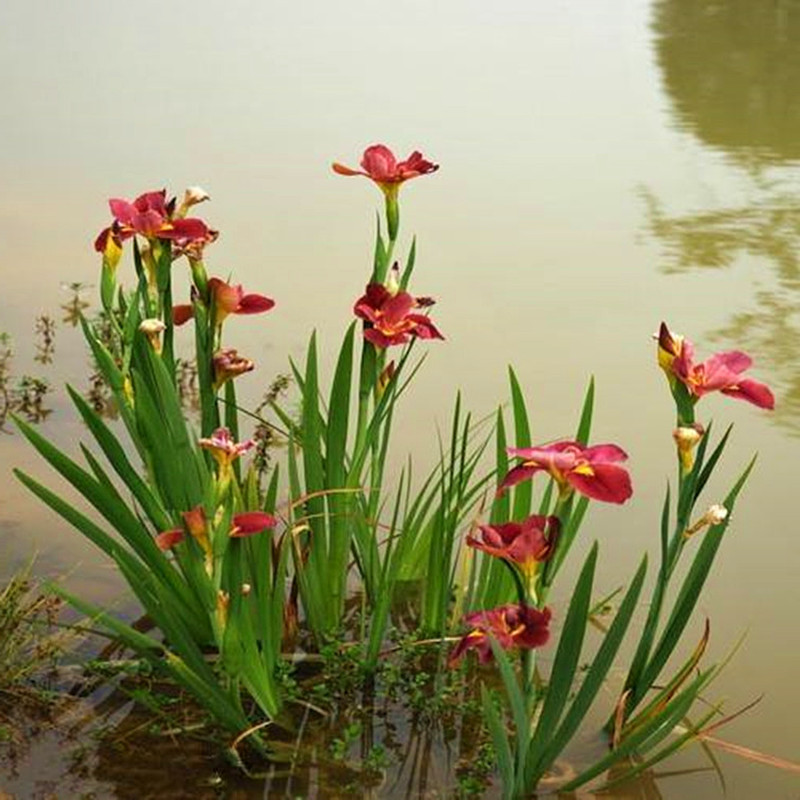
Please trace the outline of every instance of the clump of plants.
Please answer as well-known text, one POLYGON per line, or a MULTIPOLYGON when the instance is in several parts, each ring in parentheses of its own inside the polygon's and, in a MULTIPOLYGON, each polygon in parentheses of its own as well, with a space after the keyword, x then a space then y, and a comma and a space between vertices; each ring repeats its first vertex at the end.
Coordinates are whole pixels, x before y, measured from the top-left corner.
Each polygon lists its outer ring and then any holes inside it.
POLYGON ((58 694, 52 691, 50 678, 65 650, 74 644, 76 635, 73 629, 64 629, 57 623, 61 601, 50 593, 44 592, 31 580, 29 565, 16 570, 0 587, 0 718, 7 720, 7 730, 13 730, 15 712, 22 706, 45 708, 57 698, 58 694))
MULTIPOLYGON (((404 183, 439 169, 417 152, 400 162, 384 144, 367 147, 358 170, 334 163, 337 174, 368 177, 382 192, 383 210, 365 289, 358 292, 330 380, 320 373, 318 336, 311 334, 304 363, 288 363, 298 396, 298 409, 285 408, 282 382, 255 412, 240 407, 235 386, 256 364, 225 342, 229 324, 257 324, 276 302, 208 271, 206 253, 218 234, 193 213, 209 196, 199 188, 188 189, 180 202, 160 190, 109 202, 112 220, 94 242, 101 259, 100 300, 115 342, 81 316, 87 343, 114 400, 121 423, 113 428, 71 387, 68 392, 93 441, 76 458, 60 450, 24 421, 16 421, 28 440, 98 513, 92 517, 20 469, 19 480, 113 559, 155 628, 147 634, 56 585, 55 591, 192 695, 239 746, 246 741, 259 757, 269 758, 271 732, 292 724, 286 705, 326 699, 286 679, 286 659, 302 649, 347 661, 357 682, 371 682, 397 650, 388 637, 394 627, 405 632, 401 650, 429 648, 430 697, 444 696, 448 677, 463 669, 480 697, 473 705, 492 743, 494 768, 507 798, 527 797, 548 776, 596 704, 613 664, 628 674, 617 703, 608 708, 608 753, 591 765, 581 765, 561 788, 573 790, 615 769, 614 782, 647 768, 702 734, 720 710, 697 702, 720 668, 703 662, 708 633, 685 656, 685 633, 752 463, 724 498, 705 499, 706 487, 722 456, 731 430, 718 437, 696 411, 703 396, 716 391, 766 409, 775 404, 768 388, 745 375, 751 359, 736 350, 697 363, 692 343, 661 325, 656 352, 675 406, 676 479, 658 512, 657 565, 651 574, 646 616, 630 664, 620 665, 620 648, 642 603, 649 562, 644 554, 596 648, 585 644, 602 544, 589 540, 592 503, 624 504, 634 492, 624 450, 617 443, 591 443, 595 385, 590 382, 572 438, 534 444, 524 391, 511 368, 508 400, 489 418, 476 418, 456 393, 449 434, 440 437, 440 458, 421 476, 411 458, 396 475, 386 470, 404 395, 426 360, 420 347, 445 339, 430 315, 436 301, 411 289, 417 273, 417 241, 400 242, 400 191, 404 183), (552 608, 550 595, 571 552, 584 560, 566 608, 552 608), (188 422, 181 404, 182 366, 195 363, 200 429, 188 422), (188 359, 175 353, 175 326, 194 325, 194 352, 188 359), (265 459, 257 442, 278 438, 287 446, 281 461, 265 459), (549 671, 536 662, 543 646, 553 651, 549 671), (133 262, 123 282, 118 276, 124 250, 133 262), (550 631, 554 615, 562 622, 557 642, 550 631), (497 669, 492 678, 473 657, 497 669), (674 672, 674 655, 686 658, 674 672)), ((479 769, 461 779, 475 792, 486 778, 487 745, 482 746, 479 769)), ((343 758, 360 722, 342 732, 334 757, 343 758)), ((413 680, 398 681, 388 670, 383 677, 413 697, 413 680)), ((379 771, 386 754, 369 750, 364 762, 379 771)))

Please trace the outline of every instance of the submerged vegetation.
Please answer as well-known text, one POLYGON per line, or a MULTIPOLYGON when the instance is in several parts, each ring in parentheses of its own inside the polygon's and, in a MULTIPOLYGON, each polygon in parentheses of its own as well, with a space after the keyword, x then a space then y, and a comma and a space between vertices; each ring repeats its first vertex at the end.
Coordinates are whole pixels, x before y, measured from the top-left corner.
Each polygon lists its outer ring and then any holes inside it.
POLYGON ((44 593, 31 578, 31 565, 19 568, 0 585, 0 742, 17 738, 17 726, 22 710, 26 709, 36 714, 48 711, 60 700, 59 693, 53 690, 51 678, 62 656, 76 644, 79 627, 63 627, 57 622, 62 602, 50 593, 44 593))
POLYGON ((653 766, 725 719, 704 693, 723 665, 704 663, 709 625, 698 643, 686 644, 687 629, 752 463, 723 499, 704 495, 729 440, 697 415, 703 396, 715 391, 769 410, 775 404, 768 387, 744 375, 751 359, 735 350, 696 363, 692 343, 661 325, 656 350, 677 414, 664 428, 675 440, 677 477, 656 514, 657 566, 649 568, 644 552, 597 643, 586 642, 590 623, 607 601, 594 596, 602 543, 591 540, 589 510, 593 501, 623 505, 634 493, 625 450, 616 443, 592 443, 595 382, 589 382, 573 437, 534 445, 524 389, 509 368, 509 397, 490 418, 475 418, 457 392, 449 435, 440 439, 440 460, 421 477, 411 459, 395 475, 387 471, 394 427, 406 390, 423 367, 422 343, 445 340, 430 312, 436 301, 411 291, 417 260, 416 240, 400 253, 400 193, 403 183, 439 169, 417 152, 401 162, 382 144, 366 149, 359 170, 335 164, 337 174, 366 177, 380 188, 385 204, 366 287, 355 302, 330 381, 319 372, 321 343, 311 334, 304 363, 289 362, 289 375, 276 378, 259 407, 248 411, 237 402, 236 380, 257 365, 224 342, 233 317, 275 313, 275 300, 208 273, 204 254, 218 234, 193 212, 209 196, 199 188, 188 189, 180 202, 161 191, 110 201, 112 223, 99 234, 101 319, 89 320, 74 310, 120 423, 106 422, 102 407, 68 386, 69 395, 94 442, 79 445, 83 462, 57 448, 19 416, 18 429, 95 511, 91 516, 29 474, 15 470, 22 483, 115 561, 151 625, 129 623, 54 584, 52 590, 120 641, 154 674, 180 688, 227 737, 230 757, 250 772, 289 758, 295 767, 309 716, 336 728, 325 758, 353 771, 352 752, 359 748, 358 774, 380 776, 397 752, 370 734, 373 709, 398 695, 416 725, 434 724, 459 741, 458 789, 463 796, 478 795, 494 777, 506 798, 528 797, 544 781, 565 791, 620 782, 653 766), (559 763, 590 715, 607 717, 605 752, 563 773, 559 763), (615 703, 599 709, 601 691, 613 666, 627 675, 615 703), (582 560, 575 585, 553 594, 569 554, 582 560), (194 325, 194 353, 176 353, 175 326, 194 325), (173 273, 185 259, 192 284, 189 297, 179 297, 173 273), (195 430, 182 401, 187 386, 196 392, 199 430, 195 430), (124 282, 117 275, 126 248, 133 265, 124 282), (297 391, 297 408, 285 404, 290 382, 297 391), (621 646, 639 630, 631 655, 621 646), (542 647, 550 650, 549 668, 537 657, 542 647), (631 622, 645 608, 641 627, 631 622))

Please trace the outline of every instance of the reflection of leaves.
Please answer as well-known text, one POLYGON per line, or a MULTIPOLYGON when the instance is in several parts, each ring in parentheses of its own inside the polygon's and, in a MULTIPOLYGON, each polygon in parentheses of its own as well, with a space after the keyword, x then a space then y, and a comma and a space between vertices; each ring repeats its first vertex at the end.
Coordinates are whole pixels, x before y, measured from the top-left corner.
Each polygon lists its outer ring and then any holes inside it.
POLYGON ((708 146, 721 149, 741 163, 755 166, 800 158, 800 4, 795 0, 773 0, 767 3, 748 0, 660 0, 655 4, 654 23, 656 55, 664 86, 674 105, 675 115, 682 127, 689 130, 708 146))
POLYGON ((781 281, 793 284, 800 280, 800 261, 797 254, 798 241, 800 237, 800 206, 795 199, 781 195, 764 204, 734 208, 711 210, 688 215, 671 217, 666 214, 660 202, 645 189, 642 194, 648 209, 648 229, 663 245, 670 262, 664 268, 664 272, 675 273, 690 268, 715 268, 728 267, 743 253, 768 258, 774 263, 781 281))

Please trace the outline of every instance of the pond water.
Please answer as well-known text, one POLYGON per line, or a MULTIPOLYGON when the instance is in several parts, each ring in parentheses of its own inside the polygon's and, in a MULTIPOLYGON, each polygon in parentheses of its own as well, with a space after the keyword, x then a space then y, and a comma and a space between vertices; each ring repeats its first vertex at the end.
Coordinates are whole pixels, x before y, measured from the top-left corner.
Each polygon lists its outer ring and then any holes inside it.
MULTIPOLYGON (((275 374, 286 370, 286 355, 301 358, 311 327, 316 327, 328 367, 368 272, 378 192, 366 181, 336 177, 329 162, 356 163, 364 146, 382 140, 403 154, 417 148, 442 165, 439 173, 404 186, 402 228, 420 238, 414 290, 437 298, 436 320, 448 341, 434 345, 398 420, 398 460, 410 452, 423 464, 436 454, 436 424, 445 425, 458 387, 473 410, 488 414, 505 395, 506 365, 513 364, 528 395, 538 441, 571 432, 590 373, 598 383, 595 440, 620 442, 630 453, 635 495, 624 508, 595 508, 585 534, 602 542, 600 575, 609 590, 629 576, 645 547, 655 554, 661 493, 673 467, 672 405, 649 338, 662 318, 695 341, 703 354, 739 346, 754 356, 756 377, 774 388, 778 407, 771 414, 717 395, 702 401, 703 419, 736 424, 719 485, 720 494, 756 450, 760 455, 694 622, 699 636, 704 613, 712 620, 711 656, 722 659, 744 632, 747 640, 712 690, 732 711, 764 693, 761 704, 720 732, 728 740, 786 759, 800 760, 800 664, 798 516, 794 502, 800 448, 800 199, 800 1, 643 0, 547 3, 407 0, 379 8, 370 2, 227 2, 44 5, 11 0, 0 9, 1 127, 0 328, 13 338, 12 371, 45 377, 55 389, 45 398, 47 433, 66 445, 82 435, 61 386, 66 379, 87 390, 89 369, 79 335, 61 316, 68 282, 96 283, 99 265, 90 244, 107 219, 106 197, 200 184, 214 197, 201 215, 223 232, 209 257, 210 269, 278 300, 269 316, 234 321, 228 334, 260 367, 240 384, 254 402, 275 374), (33 320, 43 314, 56 316, 53 362, 38 362, 33 320)), ((9 473, 14 464, 41 476, 47 471, 17 434, 0 435, 0 557, 4 569, 38 551, 41 571, 70 575, 71 584, 99 602, 117 597, 121 581, 84 540, 30 498, 9 473)), ((719 752, 731 800, 800 797, 799 776, 719 752)), ((642 783, 630 797, 721 797, 712 773, 642 783)), ((708 765, 698 749, 672 760, 669 771, 708 765)), ((133 796, 101 782, 96 797, 133 796)))

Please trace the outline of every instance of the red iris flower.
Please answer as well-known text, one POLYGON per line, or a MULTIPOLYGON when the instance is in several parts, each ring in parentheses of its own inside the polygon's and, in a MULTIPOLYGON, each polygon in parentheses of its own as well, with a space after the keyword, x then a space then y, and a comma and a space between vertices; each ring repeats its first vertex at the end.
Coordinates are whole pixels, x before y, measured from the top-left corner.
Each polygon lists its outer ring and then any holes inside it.
POLYGON ((468 545, 517 565, 528 579, 533 578, 540 564, 548 560, 553 554, 558 540, 560 529, 560 521, 556 516, 533 515, 521 522, 512 522, 495 525, 480 525, 481 539, 468 535, 467 540, 468 545))
POLYGON ((118 247, 125 240, 137 234, 149 239, 162 239, 188 241, 206 238, 210 232, 202 220, 195 218, 173 218, 174 200, 166 203, 166 190, 144 193, 131 203, 123 199, 113 198, 108 201, 114 221, 98 235, 94 245, 97 252, 106 253, 110 238, 118 247))
MULTIPOLYGON (((232 524, 228 535, 233 538, 239 538, 256 534, 277 525, 277 520, 272 514, 257 512, 245 512, 233 515, 232 524)), ((206 517, 202 507, 198 507, 183 514, 186 526, 191 534, 198 542, 207 554, 211 554, 206 517)), ((161 550, 167 550, 172 548, 183 541, 185 537, 184 530, 179 528, 166 531, 158 534, 155 538, 156 543, 161 550)))
POLYGON ((454 666, 468 649, 476 649, 479 660, 483 663, 492 661, 492 654, 490 636, 494 638, 503 649, 508 650, 515 647, 522 649, 532 649, 545 645, 549 638, 549 624, 551 613, 549 607, 540 610, 530 606, 514 604, 508 604, 497 608, 479 611, 466 615, 463 620, 473 630, 461 639, 451 653, 448 660, 450 666, 454 666))
POLYGON ((752 359, 746 354, 740 351, 726 351, 713 355, 703 363, 694 364, 694 347, 691 341, 672 334, 663 321, 659 333, 659 363, 665 370, 669 378, 677 378, 685 387, 695 401, 704 395, 714 391, 749 402, 759 408, 774 409, 775 400, 771 391, 765 384, 741 376, 752 364, 752 359))
POLYGON ((406 160, 398 162, 391 150, 383 144, 377 144, 369 147, 365 150, 360 164, 362 170, 356 170, 338 163, 333 164, 333 170, 339 174, 349 176, 359 175, 367 177, 374 181, 387 194, 396 193, 398 185, 407 180, 437 171, 440 166, 425 159, 420 152, 414 151, 406 160))
MULTIPOLYGON (((275 303, 272 299, 262 295, 254 293, 245 294, 242 286, 229 284, 219 278, 214 277, 208 280, 208 287, 215 312, 216 323, 220 325, 229 314, 256 314, 268 311, 274 307, 275 303)), ((193 317, 193 306, 189 304, 178 304, 173 307, 173 320, 175 325, 181 325, 193 317)))
POLYGON ((627 454, 615 444, 605 444, 586 447, 575 441, 568 440, 544 446, 518 449, 512 448, 506 449, 509 455, 524 459, 523 463, 509 471, 500 484, 498 494, 541 471, 548 472, 557 483, 562 494, 575 490, 593 499, 622 504, 633 494, 629 473, 616 463, 627 459, 627 454))
POLYGON ((244 512, 233 516, 233 524, 228 536, 235 538, 239 538, 259 533, 268 528, 274 528, 277 524, 277 519, 272 515, 265 512, 256 512, 244 512))
POLYGON ((366 293, 355 303, 354 314, 372 325, 364 328, 364 338, 380 349, 393 345, 406 343, 412 336, 423 339, 445 339, 425 314, 413 313, 414 309, 431 305, 433 301, 426 298, 415 298, 407 292, 401 291, 393 294, 381 283, 372 283, 367 286, 366 293))

